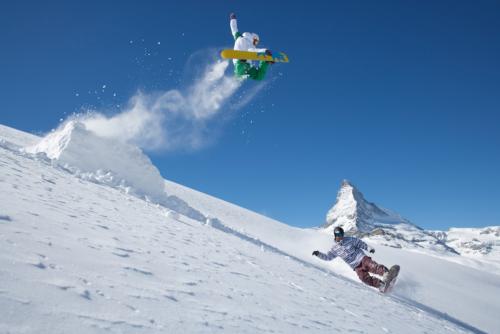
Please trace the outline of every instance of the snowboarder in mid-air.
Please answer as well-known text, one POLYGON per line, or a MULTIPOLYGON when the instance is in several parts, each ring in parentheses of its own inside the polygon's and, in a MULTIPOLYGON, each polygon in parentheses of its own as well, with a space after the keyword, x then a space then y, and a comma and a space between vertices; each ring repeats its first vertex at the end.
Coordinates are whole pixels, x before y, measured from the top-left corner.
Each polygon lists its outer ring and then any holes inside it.
MULTIPOLYGON (((267 49, 262 49, 256 48, 260 40, 259 36, 255 33, 244 32, 244 34, 238 31, 236 15, 232 12, 230 15, 230 24, 231 32, 235 40, 234 46, 234 50, 243 51, 248 51, 262 53, 271 56, 272 52, 267 49)), ((258 66, 254 66, 250 60, 234 59, 235 75, 240 78, 249 78, 261 81, 265 76, 268 66, 272 62, 268 61, 260 61, 258 66)))
POLYGON ((377 288, 382 292, 386 292, 391 285, 391 283, 400 270, 398 265, 393 266, 390 270, 385 266, 377 263, 371 259, 371 257, 365 255, 364 250, 374 253, 375 249, 371 248, 364 242, 360 239, 353 237, 344 237, 344 230, 340 227, 335 227, 334 232, 335 242, 330 251, 326 255, 317 250, 312 253, 313 256, 316 256, 325 261, 329 261, 337 257, 341 258, 356 271, 358 276, 362 282, 370 286, 377 288), (371 273, 382 276, 382 280, 369 274, 371 273))

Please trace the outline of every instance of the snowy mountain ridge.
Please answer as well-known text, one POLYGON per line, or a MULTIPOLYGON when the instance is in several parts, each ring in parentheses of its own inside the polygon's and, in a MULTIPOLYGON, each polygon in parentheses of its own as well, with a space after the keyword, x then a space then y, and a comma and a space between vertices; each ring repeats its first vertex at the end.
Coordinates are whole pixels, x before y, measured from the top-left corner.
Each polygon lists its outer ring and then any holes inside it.
MULTIPOLYGON (((463 265, 461 257, 456 256, 456 264, 446 258, 378 245, 375 260, 388 265, 399 263, 403 267, 395 294, 385 296, 359 282, 353 270, 341 261, 323 262, 311 256, 312 249, 328 250, 334 240, 324 230, 295 228, 170 181, 163 182, 166 201, 160 204, 146 194, 110 183, 105 179, 82 177, 84 168, 86 161, 74 161, 72 167, 60 157, 51 159, 43 152, 31 153, 21 147, 35 147, 42 139, 0 125, 0 309, 5 316, 0 318, 0 333, 158 333, 173 332, 304 333, 357 332, 412 333, 439 332, 443 333, 492 332, 500 326, 498 318, 500 303, 490 296, 500 294, 497 274, 463 265)), ((117 144, 101 141, 90 133, 72 130, 70 137, 79 136, 82 140, 64 147, 81 157, 111 159, 117 144), (95 155, 87 155, 87 135, 92 148, 103 151, 95 155)), ((138 161, 133 149, 121 163, 135 165, 138 161)), ((110 164, 103 172, 117 175, 110 164)), ((116 152, 128 152, 122 146, 116 152)))
POLYGON ((347 180, 344 180, 338 193, 335 205, 327 212, 325 228, 332 226, 342 226, 346 232, 351 234, 362 233, 367 233, 372 231, 377 227, 381 225, 396 224, 402 223, 410 225, 409 221, 394 213, 379 207, 375 204, 367 201, 359 190, 347 180))
POLYGON ((475 228, 451 228, 447 231, 428 231, 437 238, 456 250, 462 255, 472 257, 488 260, 498 261, 500 258, 500 226, 489 226, 491 227, 475 228))
POLYGON ((335 226, 342 226, 348 234, 355 235, 367 239, 376 243, 392 247, 421 250, 453 255, 461 255, 481 260, 493 261, 500 265, 500 226, 480 228, 452 228, 448 231, 427 231, 413 224, 408 220, 393 212, 381 208, 375 204, 367 201, 361 192, 349 181, 343 180, 334 205, 328 212, 326 218, 326 224, 322 227, 330 234, 335 226))

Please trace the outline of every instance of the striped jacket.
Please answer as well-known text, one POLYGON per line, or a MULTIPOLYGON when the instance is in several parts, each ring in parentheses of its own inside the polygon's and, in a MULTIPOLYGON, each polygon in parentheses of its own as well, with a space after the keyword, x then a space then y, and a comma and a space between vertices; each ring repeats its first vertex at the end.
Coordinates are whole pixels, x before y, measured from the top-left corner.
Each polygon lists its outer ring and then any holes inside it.
POLYGON ((330 251, 326 254, 319 252, 318 257, 323 260, 328 261, 332 260, 337 257, 341 258, 354 269, 360 264, 364 256, 366 256, 362 250, 369 250, 369 249, 366 243, 359 239, 354 237, 345 237, 339 242, 335 242, 330 251))

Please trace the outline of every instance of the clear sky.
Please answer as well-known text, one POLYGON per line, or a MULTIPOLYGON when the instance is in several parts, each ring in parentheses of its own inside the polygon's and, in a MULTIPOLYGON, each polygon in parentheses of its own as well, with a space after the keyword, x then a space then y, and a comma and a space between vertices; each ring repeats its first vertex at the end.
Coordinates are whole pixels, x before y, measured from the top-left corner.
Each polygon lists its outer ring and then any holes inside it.
MULTIPOLYGON (((424 228, 445 229, 451 226, 500 225, 500 1, 290 1, 286 5, 276 1, 187 1, 34 1, 2 2, 0 8, 0 123, 34 133, 47 132, 72 113, 88 108, 118 112, 137 91, 163 91, 182 87, 188 58, 196 53, 195 61, 209 49, 233 46, 227 14, 237 12, 240 30, 259 33, 263 46, 288 52, 291 63, 273 65, 267 79, 268 84, 242 109, 221 125, 215 142, 198 151, 147 152, 164 177, 296 226, 306 227, 322 225, 343 179, 348 179, 362 191, 367 199, 399 213, 424 228)), ((242 94, 256 83, 246 83, 241 89, 242 94)))

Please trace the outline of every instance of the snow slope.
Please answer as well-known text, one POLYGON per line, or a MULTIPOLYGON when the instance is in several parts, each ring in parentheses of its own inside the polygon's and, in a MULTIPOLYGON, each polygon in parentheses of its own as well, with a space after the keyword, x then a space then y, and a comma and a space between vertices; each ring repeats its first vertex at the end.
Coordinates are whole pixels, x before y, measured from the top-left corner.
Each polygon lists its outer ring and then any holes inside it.
MULTIPOLYGON (((428 248, 415 253, 415 247, 405 248, 396 248, 378 243, 376 238, 370 237, 366 241, 378 249, 373 259, 387 265, 402 264, 403 268, 394 297, 402 301, 437 314, 442 317, 455 317, 466 323, 474 324, 483 329, 487 327, 489 332, 494 332, 500 323, 496 316, 500 309, 500 302, 491 296, 500 293, 500 276, 489 272, 493 269, 482 261, 466 259, 455 254, 437 253, 428 248)), ((339 259, 328 263, 311 258, 311 250, 318 249, 327 251, 332 243, 331 231, 323 229, 300 229, 291 227, 210 196, 167 181, 168 191, 182 198, 189 198, 188 202, 200 204, 210 215, 222 217, 226 226, 251 236, 263 245, 272 245, 289 255, 295 256, 302 261, 310 263, 352 280, 357 283, 358 279, 354 272, 339 259)))
MULTIPOLYGON (((223 201, 168 181, 164 185, 168 202, 159 203, 139 192, 83 176, 77 167, 62 164, 42 154, 32 154, 19 148, 35 145, 37 138, 0 125, 0 311, 0 333, 131 333, 200 332, 254 333, 259 332, 292 333, 362 332, 373 333, 428 333, 495 332, 499 325, 500 302, 494 297, 500 294, 499 276, 424 254, 377 245, 376 260, 389 264, 399 263, 404 265, 396 294, 385 296, 359 283, 347 266, 337 261, 323 263, 309 254, 315 249, 327 250, 333 240, 324 230, 294 228, 223 201)), ((94 149, 109 149, 101 142, 94 149)))

